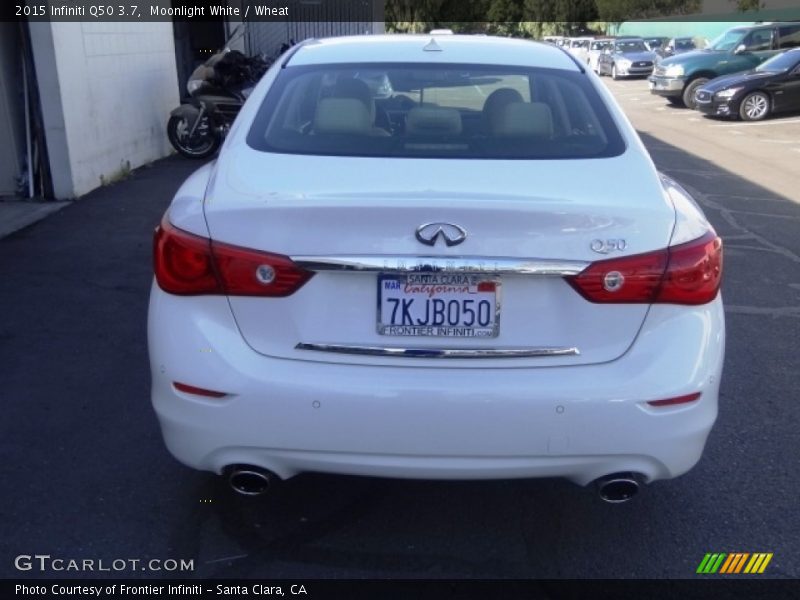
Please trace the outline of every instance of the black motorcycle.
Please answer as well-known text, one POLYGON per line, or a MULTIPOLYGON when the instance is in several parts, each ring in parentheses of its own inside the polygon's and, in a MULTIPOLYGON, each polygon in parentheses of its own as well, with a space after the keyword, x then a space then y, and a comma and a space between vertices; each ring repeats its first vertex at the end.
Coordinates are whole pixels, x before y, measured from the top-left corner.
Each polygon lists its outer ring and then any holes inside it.
MULTIPOLYGON (((249 94, 269 67, 268 61, 262 56, 248 57, 237 50, 231 50, 227 47, 213 55, 193 72, 187 83, 188 98, 177 108, 172 111, 167 126, 167 133, 171 144, 182 155, 189 158, 202 159, 213 155, 218 149, 249 94)), ((237 30, 228 43, 234 40, 241 31, 237 30)))

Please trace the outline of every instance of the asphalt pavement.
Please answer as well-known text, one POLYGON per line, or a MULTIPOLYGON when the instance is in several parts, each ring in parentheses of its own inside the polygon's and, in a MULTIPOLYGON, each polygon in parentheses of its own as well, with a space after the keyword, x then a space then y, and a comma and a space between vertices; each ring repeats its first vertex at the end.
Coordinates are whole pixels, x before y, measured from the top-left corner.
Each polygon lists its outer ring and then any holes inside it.
MULTIPOLYGON (((774 552, 764 578, 800 576, 800 464, 797 439, 800 428, 800 384, 797 355, 800 328, 800 192, 795 169, 771 166, 773 179, 765 180, 762 165, 743 159, 734 169, 720 157, 730 146, 715 140, 720 123, 686 121, 707 151, 697 155, 688 150, 674 124, 695 116, 654 110, 650 117, 624 95, 642 82, 609 82, 634 120, 647 119, 640 129, 657 165, 693 191, 726 242, 724 287, 728 340, 718 419, 701 462, 683 477, 650 485, 634 500, 623 505, 606 505, 590 490, 559 480, 459 482, 407 481, 314 475, 298 475, 265 499, 247 500, 234 496, 217 477, 182 467, 165 450, 150 402, 145 322, 151 275, 151 233, 181 181, 199 165, 175 156, 134 172, 131 179, 97 190, 41 222, 0 241, 0 394, 4 411, 0 435, 4 491, 0 515, 0 573, 1 577, 135 576, 298 578, 327 577, 430 578, 691 578, 706 552, 774 552), (192 572, 129 570, 107 573, 17 571, 14 557, 39 553, 67 559, 182 559, 195 561, 192 572)), ((759 143, 741 145, 757 159, 759 143)), ((776 136, 786 127, 775 123, 776 136)))

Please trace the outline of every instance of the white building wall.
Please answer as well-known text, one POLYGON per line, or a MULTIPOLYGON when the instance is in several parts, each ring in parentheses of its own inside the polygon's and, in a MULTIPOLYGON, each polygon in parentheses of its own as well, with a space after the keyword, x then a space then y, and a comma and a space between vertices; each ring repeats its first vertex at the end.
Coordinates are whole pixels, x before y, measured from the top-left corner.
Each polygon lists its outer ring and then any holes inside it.
POLYGON ((170 154, 170 147, 165 130, 170 111, 178 105, 179 101, 172 22, 135 23, 60 22, 51 24, 55 63, 72 185, 72 196, 79 196, 118 177, 126 171, 170 154))

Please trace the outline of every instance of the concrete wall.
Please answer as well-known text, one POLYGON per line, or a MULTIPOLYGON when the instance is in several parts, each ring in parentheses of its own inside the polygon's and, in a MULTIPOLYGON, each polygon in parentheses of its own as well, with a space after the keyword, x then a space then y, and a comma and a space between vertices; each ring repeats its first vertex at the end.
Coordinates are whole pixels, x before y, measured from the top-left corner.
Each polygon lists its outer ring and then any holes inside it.
POLYGON ((55 192, 58 198, 79 196, 122 175, 126 171, 171 153, 165 130, 169 113, 179 102, 172 22, 136 23, 62 22, 58 23, 34 23, 30 25, 55 192))
POLYGON ((21 59, 20 38, 17 23, 7 22, 0 22, 0 142, 0 196, 16 194, 17 188, 17 179, 22 172, 25 153, 23 81, 21 59))

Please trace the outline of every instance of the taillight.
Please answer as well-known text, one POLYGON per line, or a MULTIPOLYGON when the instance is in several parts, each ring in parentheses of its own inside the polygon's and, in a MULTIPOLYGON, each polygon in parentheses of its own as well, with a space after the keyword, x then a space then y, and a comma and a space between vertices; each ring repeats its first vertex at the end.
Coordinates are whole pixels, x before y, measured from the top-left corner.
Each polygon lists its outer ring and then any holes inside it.
POLYGON ((669 264, 656 302, 694 305, 708 303, 716 297, 721 283, 723 260, 722 240, 711 232, 697 240, 670 248, 669 264))
POLYGON ((722 268, 722 240, 713 232, 709 232, 703 236, 690 242, 649 253, 595 262, 578 275, 567 277, 567 281, 587 300, 598 303, 667 303, 693 305, 708 303, 716 297, 721 282, 722 268))
POLYGON ((154 239, 154 266, 155 276, 159 286, 165 291, 177 295, 222 294, 222 289, 214 271, 210 240, 175 228, 165 218, 155 232, 154 239))
POLYGON ((302 287, 314 273, 300 268, 289 258, 281 255, 258 251, 212 241, 176 228, 165 218, 155 232, 154 247, 154 266, 156 281, 163 290, 178 295, 223 294, 237 296, 257 296, 282 297, 290 295, 302 287))

